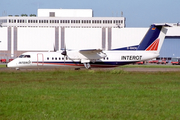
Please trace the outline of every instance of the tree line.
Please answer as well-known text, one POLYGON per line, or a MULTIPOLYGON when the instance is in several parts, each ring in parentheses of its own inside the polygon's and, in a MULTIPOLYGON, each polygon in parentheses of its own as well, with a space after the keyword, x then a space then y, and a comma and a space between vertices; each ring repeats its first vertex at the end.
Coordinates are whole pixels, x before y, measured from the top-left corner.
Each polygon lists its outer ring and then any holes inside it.
MULTIPOLYGON (((21 17, 26 17, 29 15, 26 14, 21 14, 21 17)), ((29 16, 32 17, 36 17, 36 14, 30 14, 29 16)), ((10 15, 8 16, 12 16, 14 15, 10 15)), ((20 15, 16 15, 14 16, 18 16, 20 15)))

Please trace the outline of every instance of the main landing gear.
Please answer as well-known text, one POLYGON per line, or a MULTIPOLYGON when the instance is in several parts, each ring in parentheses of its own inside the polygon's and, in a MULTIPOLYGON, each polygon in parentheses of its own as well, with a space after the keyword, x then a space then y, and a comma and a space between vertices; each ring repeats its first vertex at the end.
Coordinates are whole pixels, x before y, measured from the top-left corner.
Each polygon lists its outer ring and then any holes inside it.
POLYGON ((89 63, 84 63, 85 68, 87 69, 91 69, 91 67, 89 63))

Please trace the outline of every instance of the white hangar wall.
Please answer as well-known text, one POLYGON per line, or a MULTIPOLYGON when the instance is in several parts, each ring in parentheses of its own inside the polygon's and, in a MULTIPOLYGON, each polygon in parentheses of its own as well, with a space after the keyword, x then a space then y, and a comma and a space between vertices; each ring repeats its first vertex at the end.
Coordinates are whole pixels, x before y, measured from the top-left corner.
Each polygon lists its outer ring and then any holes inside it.
POLYGON ((70 49, 100 49, 107 50, 131 46, 138 45, 141 41, 148 29, 146 28, 75 28, 55 27, 4 27, 0 29, 0 42, 1 40, 0 49, 1 53, 5 52, 5 54, 9 54, 7 56, 15 57, 18 56, 24 52, 29 51, 54 51, 54 46, 56 50, 60 50, 65 48, 70 49))
POLYGON ((180 35, 180 27, 178 26, 179 27, 174 26, 176 27, 169 27, 166 35, 167 37, 172 38, 178 37, 179 39, 180 35))
POLYGON ((50 50, 52 51, 55 44, 57 50, 63 49, 65 46, 63 45, 66 45, 67 50, 68 49, 103 49, 105 50, 119 48, 130 46, 137 45, 140 43, 148 29, 149 28, 125 28, 121 29, 117 28, 110 28, 110 36, 108 28, 63 28, 63 32, 61 32, 62 28, 58 27, 58 37, 56 42, 56 36, 55 34, 56 28, 19 28, 17 29, 18 33, 17 44, 17 50, 20 51, 46 51, 50 50), (104 30, 104 35, 103 33, 104 30))
POLYGON ((7 31, 8 30, 7 27, 0 27, 0 51, 7 51, 8 47, 8 43, 7 36, 8 38, 7 31))
POLYGON ((117 28, 110 28, 110 30, 107 28, 66 28, 65 31, 65 43, 67 48, 70 49, 100 49, 107 50, 111 49, 120 48, 137 45, 140 43, 146 33, 148 29, 149 28, 125 28, 121 29, 117 28), (104 34, 103 32, 104 30, 104 34))
POLYGON ((20 51, 42 51, 53 50, 53 47, 55 43, 55 32, 54 28, 18 28, 17 32, 18 37, 17 42, 17 50, 20 51))
POLYGON ((112 49, 121 48, 131 46, 138 45, 141 41, 146 33, 148 29, 149 28, 125 28, 121 29, 116 28, 112 29, 112 49))
MULTIPOLYGON (((60 50, 66 47, 68 49, 101 49, 106 50, 120 48, 137 45, 140 43, 146 33, 148 29, 149 28, 78 28, 52 27, 0 27, 0 59, 3 56, 15 57, 27 51, 53 51, 55 45, 56 50, 60 50)), ((168 41, 166 39, 163 45, 167 47, 163 48, 162 47, 161 56, 171 55, 171 57, 174 53, 175 55, 179 56, 179 50, 178 48, 179 42, 174 42, 171 40, 168 41), (175 48, 171 50, 166 50, 170 43, 172 45, 170 48, 175 48), (167 41, 169 43, 166 45, 167 41), (176 45, 176 47, 172 47, 175 45, 176 45)), ((171 33, 173 29, 168 33, 172 34, 175 32, 171 33)), ((172 35, 176 37, 176 34, 172 35)))
POLYGON ((72 49, 94 49, 92 48, 97 49, 102 49, 102 28, 66 28, 65 31, 65 43, 67 47, 67 48, 72 49))

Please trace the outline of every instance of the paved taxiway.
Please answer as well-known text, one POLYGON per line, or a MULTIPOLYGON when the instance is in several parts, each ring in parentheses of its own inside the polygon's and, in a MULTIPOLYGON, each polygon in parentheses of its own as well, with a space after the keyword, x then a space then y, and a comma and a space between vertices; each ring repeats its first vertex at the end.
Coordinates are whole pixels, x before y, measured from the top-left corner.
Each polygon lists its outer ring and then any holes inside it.
MULTIPOLYGON (((96 68, 91 69, 94 70, 106 70, 104 71, 109 70, 115 69, 117 70, 121 70, 133 72, 171 72, 175 71, 173 72, 177 71, 175 72, 179 71, 180 73, 180 68, 137 68, 139 67, 133 68, 123 68, 117 67, 119 68, 107 68, 109 69, 102 68, 104 69, 96 68)), ((23 68, 17 71, 41 71, 56 70, 75 70, 72 68, 73 69, 59 68, 44 68, 36 69, 38 68, 30 69, 25 69, 23 68)), ((0 72, 16 71, 15 68, 0 68, 0 72)), ((81 68, 81 70, 85 70, 85 68, 81 68)))
MULTIPOLYGON (((161 72, 176 71, 180 71, 180 65, 179 68, 144 68, 140 67, 132 68, 123 68, 119 67, 113 68, 92 68, 92 70, 110 70, 114 69, 127 71, 131 71, 144 72, 159 72, 157 71, 161 72)), ((43 68, 37 69, 39 68, 27 69, 23 69, 25 68, 20 69, 20 71, 37 71, 52 70, 74 70, 74 68, 69 68, 63 67, 59 68, 61 67, 57 68, 43 68)), ((15 68, 0 68, 0 72, 5 71, 16 71, 15 68)), ((157 65, 155 64, 148 64, 149 66, 153 65, 157 65)), ((4 63, 0 63, 2 65, 7 65, 4 63)), ((85 68, 80 68, 83 70, 85 70, 85 68)), ((170 65, 172 64, 167 64, 170 65)), ((141 66, 140 64, 139 66, 141 66)), ((158 66, 160 66, 159 64, 158 66)), ((164 66, 166 66, 165 64, 164 66)))

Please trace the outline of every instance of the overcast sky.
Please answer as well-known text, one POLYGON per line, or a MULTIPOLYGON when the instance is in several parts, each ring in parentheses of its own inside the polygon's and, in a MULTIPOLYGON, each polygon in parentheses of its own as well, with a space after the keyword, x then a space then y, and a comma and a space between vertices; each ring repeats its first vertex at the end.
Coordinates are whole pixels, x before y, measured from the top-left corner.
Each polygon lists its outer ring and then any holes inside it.
POLYGON ((171 23, 175 23, 180 22, 180 0, 0 0, 0 16, 10 15, 33 14, 37 14, 37 10, 38 8, 43 9, 61 9, 59 8, 66 9, 92 9, 94 12, 94 17, 112 17, 121 16, 121 11, 123 11, 123 16, 126 17, 126 26, 129 27, 148 27, 153 23, 160 23, 164 22, 171 23))

